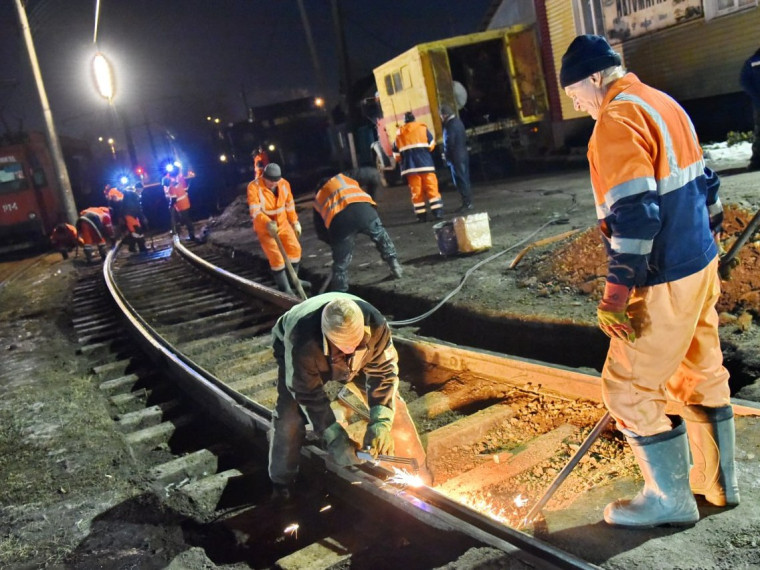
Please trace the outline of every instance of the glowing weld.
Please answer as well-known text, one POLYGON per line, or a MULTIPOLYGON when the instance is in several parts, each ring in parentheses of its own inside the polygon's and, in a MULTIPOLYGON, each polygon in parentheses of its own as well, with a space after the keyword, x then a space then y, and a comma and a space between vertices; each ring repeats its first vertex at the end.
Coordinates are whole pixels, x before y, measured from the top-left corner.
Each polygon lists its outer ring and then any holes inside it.
POLYGON ((286 526, 283 532, 285 534, 289 534, 294 537, 297 538, 297 533, 299 529, 299 524, 297 523, 293 523, 287 526, 286 526))
POLYGON ((394 475, 390 477, 387 481, 389 483, 405 487, 411 487, 416 488, 424 486, 424 483, 422 479, 419 475, 411 473, 400 469, 394 468, 394 475))

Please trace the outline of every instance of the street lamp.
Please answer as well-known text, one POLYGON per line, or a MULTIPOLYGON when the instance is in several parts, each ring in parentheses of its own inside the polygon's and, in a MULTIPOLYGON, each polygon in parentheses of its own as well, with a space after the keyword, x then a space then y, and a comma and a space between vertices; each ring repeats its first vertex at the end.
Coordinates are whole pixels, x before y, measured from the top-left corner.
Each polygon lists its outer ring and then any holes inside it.
POLYGON ((115 93, 115 82, 111 64, 102 52, 97 52, 93 58, 92 63, 92 69, 95 85, 97 90, 100 95, 111 103, 115 93))

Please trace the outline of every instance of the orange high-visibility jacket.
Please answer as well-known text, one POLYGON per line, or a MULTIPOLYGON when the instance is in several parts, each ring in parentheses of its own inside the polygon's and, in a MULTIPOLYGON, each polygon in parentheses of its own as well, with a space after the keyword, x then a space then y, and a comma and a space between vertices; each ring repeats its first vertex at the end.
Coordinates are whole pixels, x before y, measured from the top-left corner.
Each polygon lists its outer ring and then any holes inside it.
POLYGON ((55 227, 50 237, 52 246, 56 249, 63 248, 72 248, 76 246, 78 242, 78 233, 75 227, 70 224, 66 223, 64 224, 60 224, 55 227))
POLYGON ((435 165, 431 154, 435 147, 435 140, 424 123, 414 121, 405 124, 401 127, 396 137, 393 147, 394 158, 401 161, 400 171, 401 175, 435 172, 435 165))
POLYGON ((105 207, 90 207, 80 212, 80 217, 77 221, 77 227, 80 243, 87 245, 97 245, 105 243, 105 237, 112 238, 114 233, 109 208, 105 207))
POLYGON ((277 196, 265 186, 263 178, 261 177, 250 182, 247 188, 247 199, 254 229, 258 233, 267 233, 266 224, 270 221, 275 221, 279 227, 288 224, 295 224, 298 220, 291 188, 289 182, 283 178, 277 182, 277 196))
POLYGON ((173 207, 178 212, 187 210, 191 207, 188 191, 189 186, 183 175, 179 174, 172 181, 168 190, 168 197, 177 199, 173 207))
POLYGON ((265 167, 269 164, 268 154, 264 151, 256 154, 253 160, 255 171, 255 175, 257 178, 262 175, 265 167))
POLYGON ((357 181, 343 174, 338 174, 326 182, 318 191, 314 200, 314 207, 320 215, 324 221, 325 227, 329 229, 331 223, 334 217, 352 203, 363 202, 377 205, 368 194, 361 189, 357 181))

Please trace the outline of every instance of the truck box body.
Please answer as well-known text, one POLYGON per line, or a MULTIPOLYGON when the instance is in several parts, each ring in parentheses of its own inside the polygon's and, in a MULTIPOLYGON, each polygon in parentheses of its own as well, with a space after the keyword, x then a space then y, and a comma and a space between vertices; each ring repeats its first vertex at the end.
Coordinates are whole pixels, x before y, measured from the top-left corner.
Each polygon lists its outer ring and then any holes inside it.
POLYGON ((443 102, 457 110, 466 127, 471 152, 476 153, 486 147, 503 146, 517 153, 531 145, 527 138, 538 131, 535 127, 544 117, 548 108, 545 82, 541 62, 535 26, 518 26, 465 35, 417 45, 373 70, 383 117, 378 120, 379 145, 386 156, 382 157, 386 168, 392 168, 391 147, 406 112, 412 111, 418 121, 425 123, 434 135, 437 143, 442 143, 442 129, 438 109, 443 102))

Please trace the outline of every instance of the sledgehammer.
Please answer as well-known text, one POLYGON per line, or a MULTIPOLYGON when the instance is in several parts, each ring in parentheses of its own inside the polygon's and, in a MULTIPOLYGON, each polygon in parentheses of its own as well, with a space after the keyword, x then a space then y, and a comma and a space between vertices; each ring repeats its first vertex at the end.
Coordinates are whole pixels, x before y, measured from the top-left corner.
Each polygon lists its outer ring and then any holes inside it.
POLYGON ((270 233, 277 245, 284 260, 288 275, 289 275, 298 294, 302 300, 306 300, 307 296, 295 271, 288 257, 283 244, 279 236, 276 231, 270 233))
POLYGON ((527 526, 534 520, 538 513, 549 500, 575 467, 591 446, 598 438, 611 420, 612 419, 608 411, 599 421, 583 442, 571 459, 556 477, 546 492, 532 508, 522 521, 521 527, 527 526))

